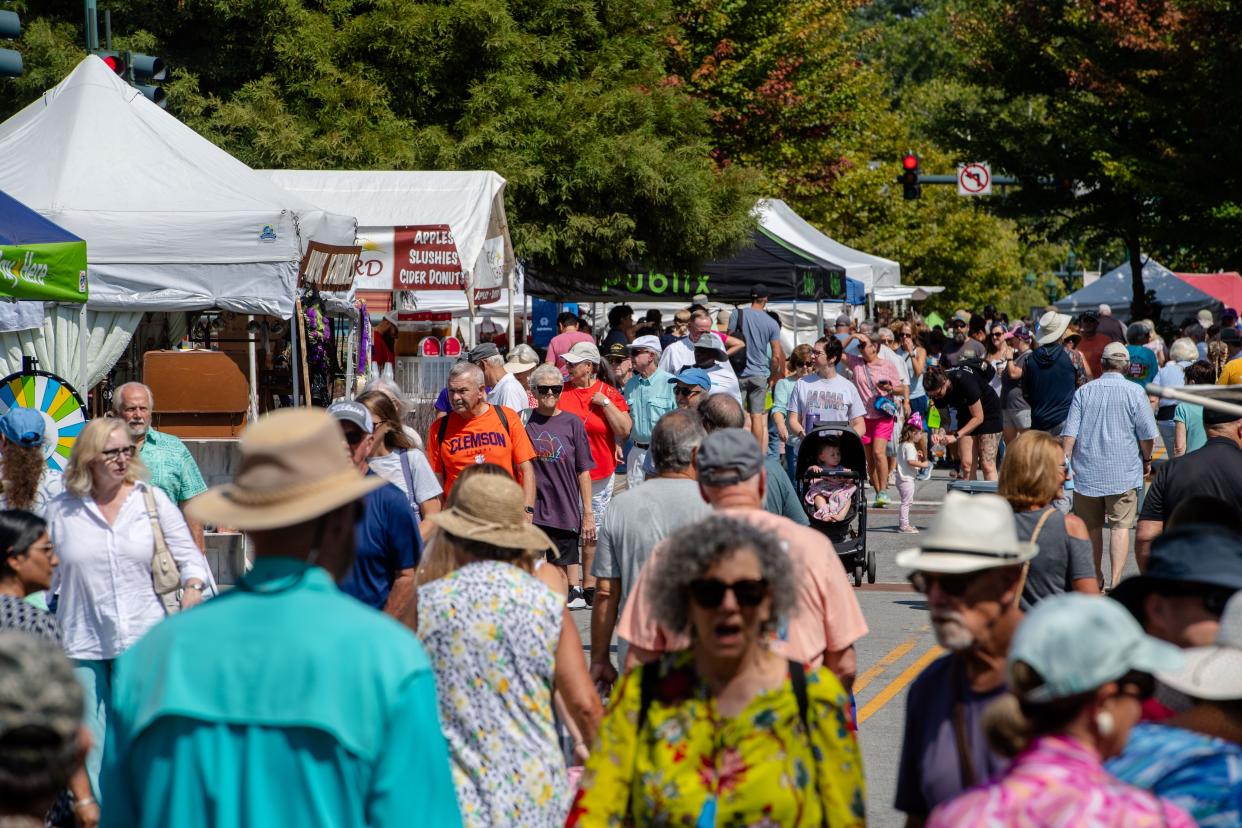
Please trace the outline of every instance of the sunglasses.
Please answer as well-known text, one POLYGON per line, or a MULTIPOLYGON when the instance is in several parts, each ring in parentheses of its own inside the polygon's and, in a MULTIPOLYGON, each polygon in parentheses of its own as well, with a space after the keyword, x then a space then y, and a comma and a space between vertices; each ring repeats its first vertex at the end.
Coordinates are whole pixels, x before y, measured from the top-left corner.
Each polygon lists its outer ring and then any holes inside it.
POLYGON ((562 393, 563 387, 559 385, 537 385, 535 390, 538 396, 551 395, 559 396, 562 393))
POLYGON ((345 431, 345 439, 348 445, 353 446, 359 445, 363 440, 366 435, 361 430, 351 430, 353 429, 345 431))
POLYGON ((731 590, 739 606, 752 608, 759 605, 768 593, 768 582, 764 579, 753 579, 741 580, 731 583, 726 583, 717 579, 696 579, 689 584, 691 599, 699 606, 706 609, 714 609, 720 606, 726 593, 731 590))
POLYGON ((630 357, 609 357, 607 361, 612 365, 617 366, 629 361, 630 357))
POLYGON ((954 574, 943 574, 918 571, 909 574, 908 579, 915 591, 926 596, 930 591, 933 585, 938 585, 942 592, 951 597, 960 598, 965 596, 976 579, 976 573, 954 574))
POLYGON ((676 396, 685 396, 687 397, 702 393, 702 389, 696 386, 679 386, 675 388, 674 392, 676 396))
POLYGON ((101 457, 107 462, 112 462, 122 457, 128 459, 133 457, 135 450, 133 446, 105 450, 100 453, 101 457))
POLYGON ((992 338, 1003 338, 1004 334, 1005 333, 999 332, 998 332, 990 334, 992 338))

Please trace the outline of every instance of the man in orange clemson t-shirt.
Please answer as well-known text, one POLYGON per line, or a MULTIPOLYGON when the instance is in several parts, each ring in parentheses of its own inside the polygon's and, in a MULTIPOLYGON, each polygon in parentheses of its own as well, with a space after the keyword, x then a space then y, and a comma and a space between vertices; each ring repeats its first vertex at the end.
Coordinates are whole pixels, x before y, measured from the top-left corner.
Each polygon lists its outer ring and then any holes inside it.
POLYGON ((447 386, 449 403, 452 409, 445 417, 431 423, 426 444, 429 461, 447 496, 460 471, 472 464, 493 463, 505 469, 521 484, 525 495, 527 519, 532 521, 536 496, 533 460, 536 455, 519 414, 513 410, 491 405, 486 401, 483 372, 478 366, 464 362, 453 367, 449 374, 447 386))

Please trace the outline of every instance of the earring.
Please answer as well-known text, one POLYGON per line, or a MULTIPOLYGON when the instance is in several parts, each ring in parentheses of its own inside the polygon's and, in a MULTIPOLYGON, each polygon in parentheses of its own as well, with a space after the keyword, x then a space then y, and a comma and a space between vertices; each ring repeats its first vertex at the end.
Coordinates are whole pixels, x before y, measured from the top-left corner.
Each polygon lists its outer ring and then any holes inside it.
POLYGON ((1101 711, 1096 714, 1095 721, 1097 729, 1101 736, 1107 737, 1112 735, 1115 729, 1115 721, 1113 715, 1107 711, 1101 711))

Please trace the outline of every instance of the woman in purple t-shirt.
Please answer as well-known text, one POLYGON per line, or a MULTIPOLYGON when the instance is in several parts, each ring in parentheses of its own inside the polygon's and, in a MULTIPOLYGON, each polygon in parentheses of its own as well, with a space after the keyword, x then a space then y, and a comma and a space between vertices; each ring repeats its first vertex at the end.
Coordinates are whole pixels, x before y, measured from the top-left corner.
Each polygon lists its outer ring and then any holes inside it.
POLYGON ((596 530, 592 510, 590 470, 595 467, 583 421, 575 414, 559 410, 557 406, 563 386, 560 370, 546 362, 532 371, 529 382, 538 406, 530 414, 526 429, 536 452, 534 463, 537 495, 533 522, 555 542, 557 551, 548 553, 548 562, 557 568, 565 585, 578 582, 579 543, 594 543, 596 530))

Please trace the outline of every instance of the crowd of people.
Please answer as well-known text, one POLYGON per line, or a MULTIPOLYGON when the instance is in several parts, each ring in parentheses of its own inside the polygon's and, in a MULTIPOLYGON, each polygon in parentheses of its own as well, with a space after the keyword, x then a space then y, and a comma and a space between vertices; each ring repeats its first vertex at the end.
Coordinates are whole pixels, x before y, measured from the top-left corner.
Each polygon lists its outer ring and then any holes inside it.
POLYGON ((929 328, 923 319, 835 319, 834 331, 790 348, 759 284, 738 310, 694 304, 665 327, 661 315, 614 305, 602 336, 567 311, 545 351, 480 342, 450 371, 429 429, 409 428, 409 400, 383 380, 327 409, 276 410, 246 428, 232 480, 208 489, 186 446, 152 427, 153 393, 135 382, 116 390, 113 416, 91 420, 78 436, 63 477, 43 464, 44 418, 16 407, 0 419, 0 825, 134 826, 643 825, 864 825, 868 807, 852 692, 867 622, 825 526, 847 516, 865 487, 876 509, 901 499, 897 531, 919 538, 895 558, 925 602, 943 654, 909 688, 895 803, 911 825, 1242 825, 1242 417, 1150 396, 1145 387, 1242 382, 1237 314, 1191 319, 1167 345, 1149 322, 1121 326, 1104 308, 1074 320, 1054 310, 1012 323, 990 307, 929 328), (246 533, 254 565, 231 589, 218 589, 202 546, 207 526, 246 533), (938 463, 965 481, 995 481, 996 494, 950 491, 929 527, 912 525, 913 493, 938 463), (856 434, 865 468, 855 474, 841 432, 856 434), (571 611, 590 609, 588 656, 571 611), (1140 575, 1124 577, 1132 528, 1140 575), (1169 457, 1152 471, 1158 442, 1169 457))

